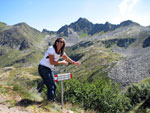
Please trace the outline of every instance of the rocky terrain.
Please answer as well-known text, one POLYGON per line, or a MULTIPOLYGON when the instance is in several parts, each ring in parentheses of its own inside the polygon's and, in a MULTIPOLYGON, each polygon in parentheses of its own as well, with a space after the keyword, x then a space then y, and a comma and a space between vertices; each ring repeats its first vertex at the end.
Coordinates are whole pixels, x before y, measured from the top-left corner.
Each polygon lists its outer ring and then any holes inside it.
POLYGON ((138 82, 147 78, 148 77, 150 77, 150 53, 149 51, 150 47, 148 47, 144 49, 138 49, 138 48, 131 50, 132 49, 128 50, 125 51, 130 51, 130 53, 128 56, 126 53, 126 57, 123 60, 119 61, 118 62, 112 69, 109 73, 108 75, 112 80, 116 81, 122 85, 123 86, 127 86, 131 83, 136 82, 138 82), (131 53, 132 50, 132 55, 131 53))
POLYGON ((0 113, 32 113, 30 112, 29 112, 18 107, 8 107, 11 105, 5 104, 5 101, 8 99, 3 98, 0 94, 0 113))

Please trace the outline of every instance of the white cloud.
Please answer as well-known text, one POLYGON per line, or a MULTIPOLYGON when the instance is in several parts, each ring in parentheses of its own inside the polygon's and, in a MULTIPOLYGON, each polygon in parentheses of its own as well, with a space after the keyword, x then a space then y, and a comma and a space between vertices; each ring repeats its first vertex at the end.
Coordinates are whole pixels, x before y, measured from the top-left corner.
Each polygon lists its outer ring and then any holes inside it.
POLYGON ((146 24, 147 26, 148 21, 150 18, 150 16, 146 15, 148 16, 144 16, 144 19, 143 16, 140 15, 140 13, 135 13, 134 9, 136 6, 139 0, 122 0, 122 1, 119 5, 120 17, 118 14, 118 17, 111 18, 111 22, 115 24, 118 24, 123 21, 127 20, 131 20, 145 26, 146 24))
POLYGON ((131 14, 133 15, 130 14, 127 16, 123 18, 121 17, 110 18, 112 19, 110 20, 112 24, 118 24, 123 21, 127 20, 131 20, 140 24, 141 25, 146 26, 150 25, 149 23, 150 17, 150 16, 146 15, 148 16, 144 16, 144 19, 143 16, 137 15, 131 14))
POLYGON ((123 0, 119 5, 120 13, 122 17, 125 17, 129 15, 134 7, 135 7, 138 1, 139 0, 123 0))

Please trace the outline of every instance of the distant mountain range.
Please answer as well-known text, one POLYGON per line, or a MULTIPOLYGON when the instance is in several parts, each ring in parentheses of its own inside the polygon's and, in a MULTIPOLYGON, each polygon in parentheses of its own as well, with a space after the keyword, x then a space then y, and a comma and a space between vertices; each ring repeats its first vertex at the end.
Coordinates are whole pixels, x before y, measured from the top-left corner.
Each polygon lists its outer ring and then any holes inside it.
POLYGON ((9 26, 3 23, 0 23, 0 45, 2 46, 6 46, 12 48, 18 48, 20 50, 26 49, 32 46, 36 46, 36 42, 37 44, 38 42, 41 38, 42 37, 42 33, 39 31, 31 27, 25 23, 21 23, 11 26, 9 26))
POLYGON ((60 28, 57 32, 57 34, 63 34, 64 36, 68 36, 69 33, 71 33, 69 29, 71 29, 75 32, 80 33, 86 33, 90 35, 93 35, 97 33, 102 31, 106 32, 108 31, 112 31, 118 28, 119 27, 133 25, 140 25, 137 23, 133 22, 130 20, 125 21, 121 23, 118 25, 114 25, 108 22, 107 22, 104 24, 93 24, 93 23, 88 21, 87 19, 83 18, 79 18, 76 22, 69 24, 71 25, 66 25, 60 28))
POLYGON ((128 26, 130 25, 134 25, 141 26, 137 23, 133 22, 130 20, 125 21, 121 23, 118 25, 114 25, 108 22, 107 22, 104 24, 93 24, 86 19, 84 18, 80 18, 75 22, 71 23, 70 25, 66 25, 60 28, 57 32, 51 31, 45 29, 41 32, 31 27, 25 23, 21 23, 11 26, 1 22, 0 25, 0 45, 3 46, 7 46, 11 48, 17 48, 20 50, 22 50, 33 46, 37 46, 36 43, 37 45, 40 39, 41 41, 43 36, 44 38, 45 34, 58 36, 62 36, 73 37, 71 41, 68 42, 72 42, 74 39, 74 37, 79 40, 75 41, 76 44, 79 41, 80 35, 85 34, 89 35, 93 35, 95 34, 103 31, 104 32, 112 31, 120 27, 128 26))
MULTIPOLYGON (((64 36, 68 36, 68 35, 73 33, 71 32, 77 32, 78 34, 83 33, 87 33, 89 35, 93 35, 99 32, 103 31, 105 32, 112 31, 120 27, 122 27, 132 25, 139 25, 139 24, 134 22, 130 20, 125 21, 120 23, 119 25, 115 25, 108 22, 107 22, 104 24, 94 24, 86 19, 87 18, 80 18, 75 22, 71 23, 70 25, 66 25, 60 28, 57 32, 58 35, 64 36)), ((45 30, 42 31, 45 32, 45 30)), ((52 33, 51 31, 50 33, 52 33)))
POLYGON ((11 26, 8 25, 0 21, 0 67, 10 66, 14 66, 18 67, 23 66, 32 66, 37 65, 45 52, 48 46, 53 44, 55 40, 58 36, 62 36, 66 39, 67 45, 66 53, 73 59, 75 60, 79 60, 83 63, 81 68, 76 68, 71 65, 65 67, 59 68, 59 72, 66 72, 71 70, 75 75, 76 73, 76 78, 84 81, 88 81, 92 82, 102 76, 106 76, 110 78, 115 81, 116 81, 124 86, 128 85, 133 82, 137 82, 145 78, 150 76, 150 54, 149 50, 150 46, 150 27, 145 27, 138 24, 130 20, 124 21, 117 25, 112 24, 108 22, 104 24, 94 24, 85 18, 80 18, 75 22, 74 22, 69 25, 65 25, 61 27, 58 31, 50 31, 45 29, 41 32, 31 27, 25 23, 21 23, 11 26))

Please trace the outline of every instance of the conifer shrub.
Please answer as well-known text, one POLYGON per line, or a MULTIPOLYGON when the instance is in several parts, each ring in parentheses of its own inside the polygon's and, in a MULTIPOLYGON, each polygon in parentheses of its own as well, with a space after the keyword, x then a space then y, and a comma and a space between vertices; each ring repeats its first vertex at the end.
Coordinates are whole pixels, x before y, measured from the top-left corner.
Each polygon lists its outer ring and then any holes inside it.
MULTIPOLYGON (((121 113, 127 111, 130 107, 130 100, 123 94, 125 93, 121 93, 118 85, 111 82, 111 80, 100 79, 93 83, 87 83, 89 82, 83 83, 79 82, 78 80, 72 79, 70 80, 64 81, 64 101, 66 102, 70 102, 74 104, 77 104, 82 106, 86 109, 93 109, 99 112, 104 112, 117 113, 121 113)), ((57 88, 56 99, 60 101, 60 82, 57 86, 57 88)))
POLYGON ((141 101, 146 100, 150 98, 150 78, 147 79, 139 83, 134 83, 129 87, 127 89, 125 93, 126 96, 130 99, 131 103, 131 104, 133 107, 138 103, 143 102, 141 101))

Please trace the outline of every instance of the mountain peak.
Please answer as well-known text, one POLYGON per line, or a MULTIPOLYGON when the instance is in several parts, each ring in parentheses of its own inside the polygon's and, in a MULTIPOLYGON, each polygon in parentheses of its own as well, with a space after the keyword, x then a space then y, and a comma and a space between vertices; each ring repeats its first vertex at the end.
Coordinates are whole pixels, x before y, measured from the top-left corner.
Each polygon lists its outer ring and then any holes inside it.
POLYGON ((75 22, 70 24, 69 27, 73 29, 74 31, 81 32, 79 31, 87 33, 89 30, 93 28, 93 26, 92 22, 89 21, 85 18, 81 18, 81 17, 75 22))
POLYGON ((90 22, 85 18, 80 17, 76 22, 77 23, 83 22, 87 22, 92 23, 90 22))
POLYGON ((57 33, 54 31, 50 31, 46 29, 44 29, 43 28, 42 33, 50 34, 51 35, 57 33))
POLYGON ((93 28, 93 24, 85 18, 81 18, 81 16, 77 21, 70 24, 71 25, 66 25, 60 28, 57 32, 57 34, 64 34, 64 36, 68 36, 68 35, 70 31, 68 31, 68 28, 73 30, 74 31, 80 33, 78 32, 83 33, 87 33, 93 28))
POLYGON ((107 22, 103 25, 111 25, 111 23, 107 22))
POLYGON ((122 26, 135 25, 139 25, 139 24, 130 20, 127 20, 122 22, 121 21, 120 26, 122 26))
POLYGON ((21 23, 16 24, 13 26, 30 26, 25 23, 26 22, 21 22, 21 23))
POLYGON ((71 24, 71 25, 74 24, 92 24, 92 22, 91 22, 85 18, 81 18, 81 16, 77 21, 71 24))

